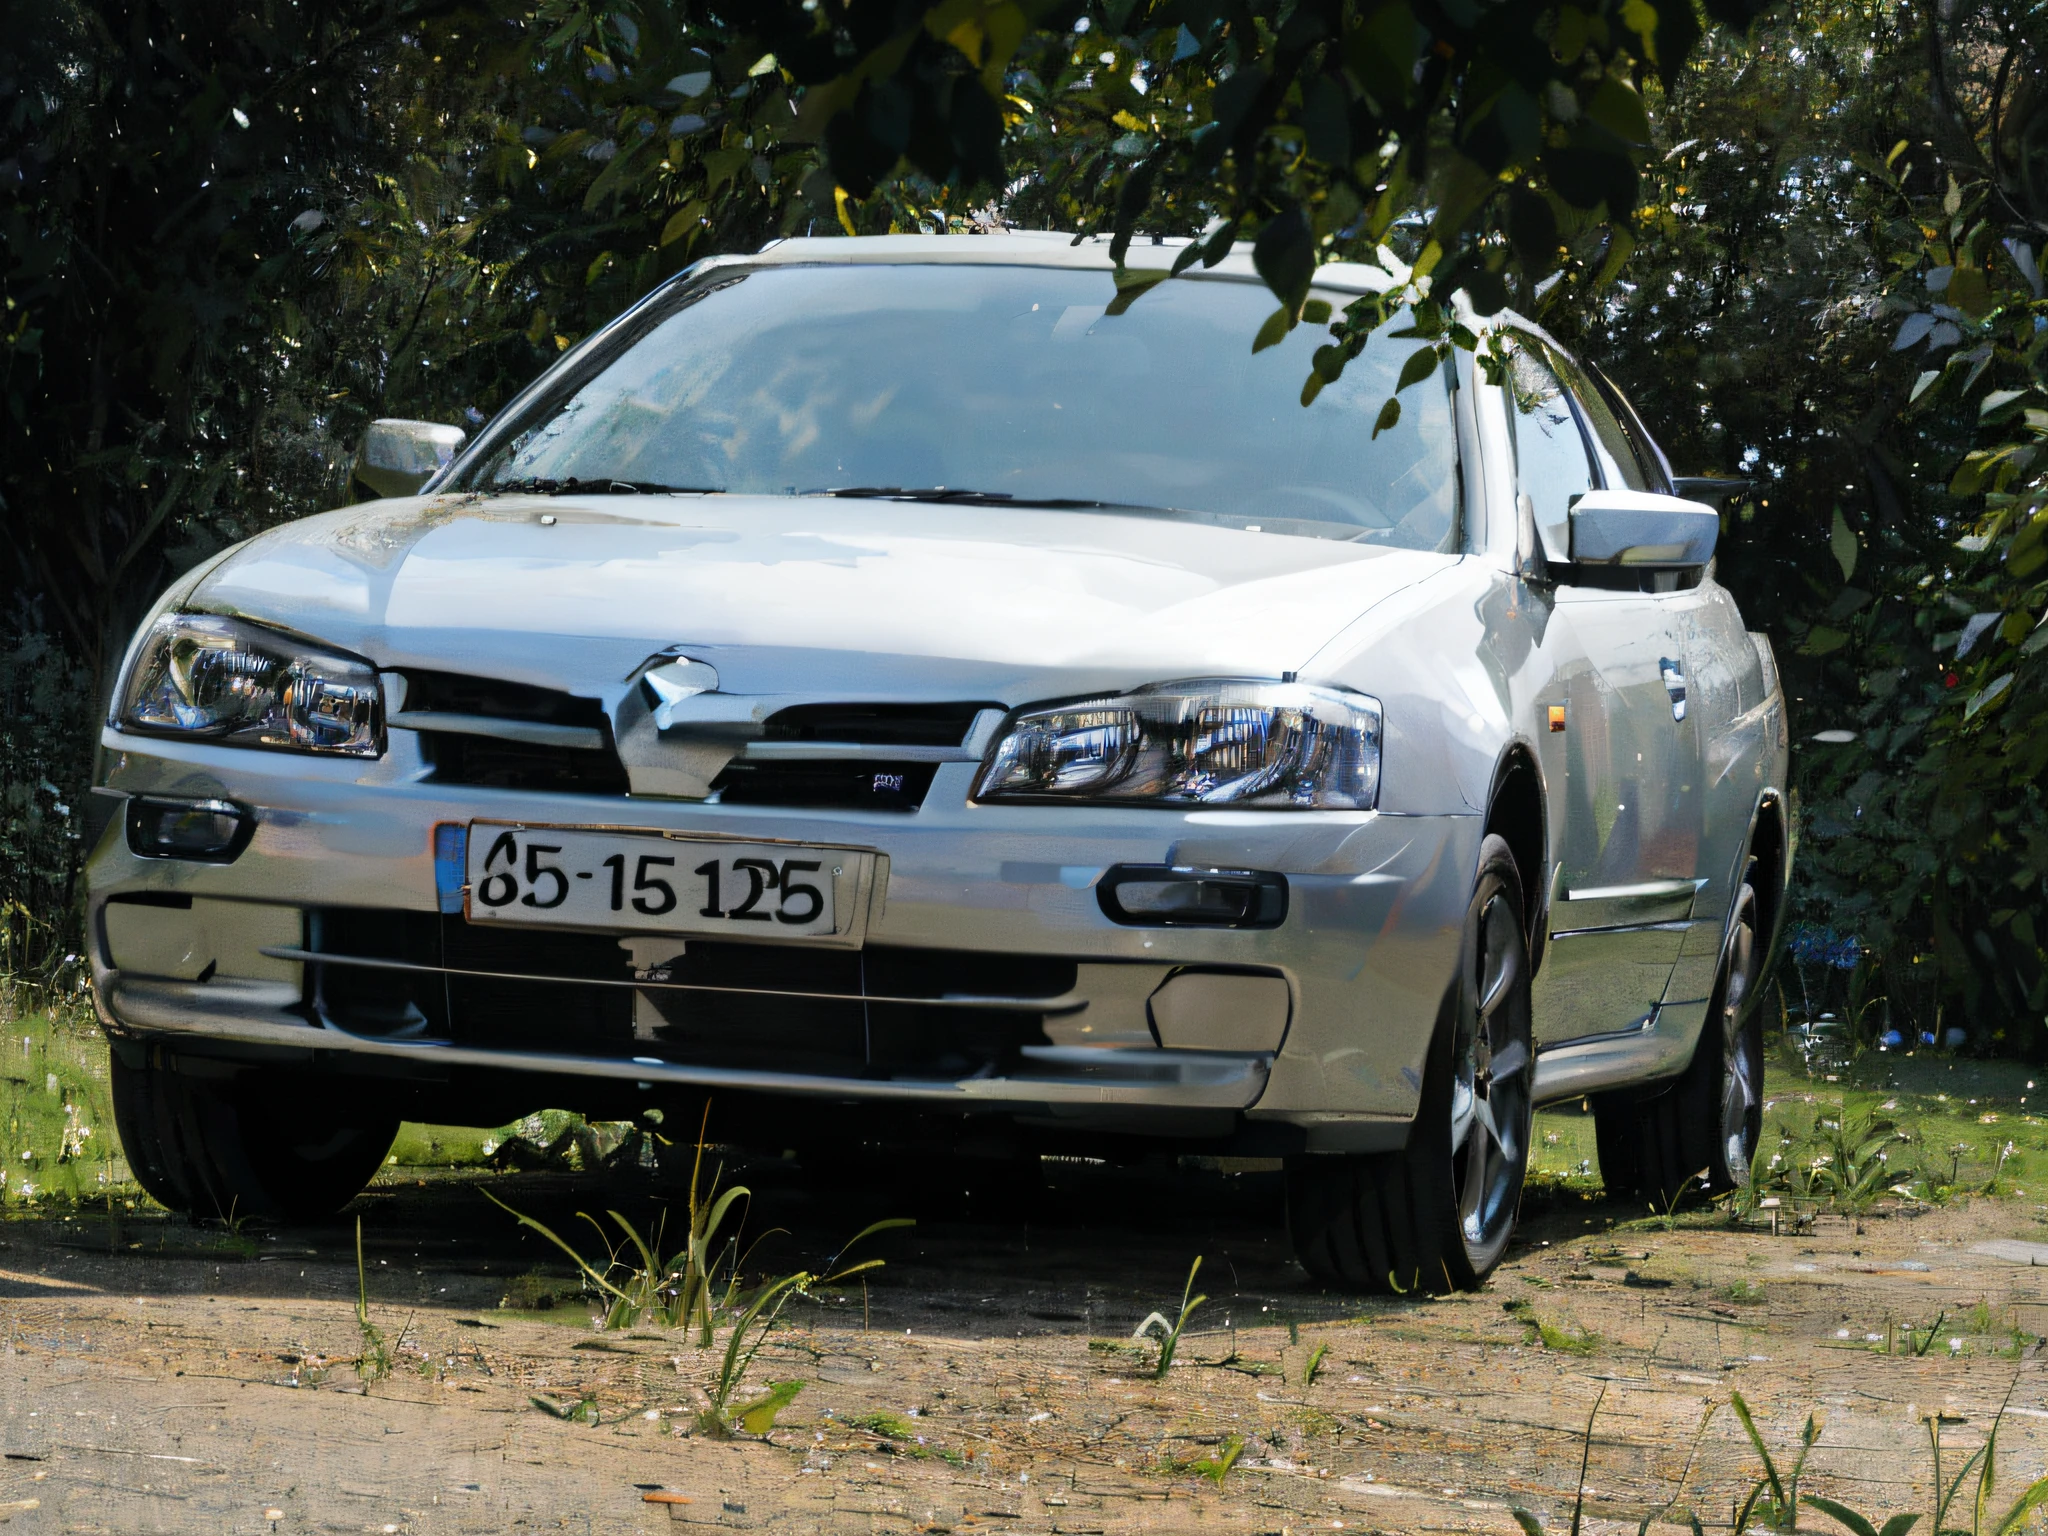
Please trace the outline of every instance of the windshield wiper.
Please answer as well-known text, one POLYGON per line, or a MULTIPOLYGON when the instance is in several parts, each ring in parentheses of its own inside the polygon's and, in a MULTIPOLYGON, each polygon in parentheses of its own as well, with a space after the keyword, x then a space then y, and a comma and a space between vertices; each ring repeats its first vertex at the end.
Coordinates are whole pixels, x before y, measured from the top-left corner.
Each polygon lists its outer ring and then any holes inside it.
POLYGON ((853 486, 828 488, 806 491, 803 495, 858 499, 871 499, 970 504, 998 504, 1014 502, 1016 498, 1010 493, 978 491, 972 489, 941 487, 908 488, 897 486, 853 486))
POLYGON ((807 491, 803 495, 843 498, 888 500, 980 506, 1011 506, 1053 510, 1106 509, 1151 512, 1179 513, 1182 509, 1124 502, 1083 498, 1021 496, 1011 493, 944 487, 910 488, 888 486, 830 488, 807 491))
POLYGON ((570 477, 562 479, 529 477, 522 480, 497 484, 490 489, 500 492, 554 495, 578 494, 720 494, 723 487, 682 486, 650 481, 616 479, 604 477, 590 478, 570 477))

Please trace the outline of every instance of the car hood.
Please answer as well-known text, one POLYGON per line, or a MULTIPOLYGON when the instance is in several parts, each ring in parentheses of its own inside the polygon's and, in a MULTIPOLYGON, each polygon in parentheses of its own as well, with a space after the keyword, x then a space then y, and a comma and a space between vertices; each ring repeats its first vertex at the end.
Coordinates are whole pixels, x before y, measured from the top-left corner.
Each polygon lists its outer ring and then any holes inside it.
POLYGON ((183 606, 274 624, 362 654, 383 667, 428 666, 563 686, 614 685, 651 654, 675 646, 714 663, 728 692, 773 693, 859 687, 866 696, 960 694, 1016 700, 1201 674, 1276 675, 1296 669, 1378 602, 1453 565, 1455 557, 1147 516, 896 502, 731 496, 445 496, 382 501, 304 519, 242 544, 198 577, 183 606))

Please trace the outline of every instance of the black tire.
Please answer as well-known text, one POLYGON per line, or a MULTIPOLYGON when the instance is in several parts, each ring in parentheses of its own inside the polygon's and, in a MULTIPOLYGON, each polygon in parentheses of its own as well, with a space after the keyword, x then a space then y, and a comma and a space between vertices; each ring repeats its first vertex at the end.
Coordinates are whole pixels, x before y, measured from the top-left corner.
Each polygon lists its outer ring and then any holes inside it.
POLYGON ((241 1069, 152 1047, 122 1045, 111 1059, 111 1093, 119 1136, 136 1179, 161 1204, 199 1220, 252 1218, 287 1223, 320 1221, 336 1214, 367 1185, 387 1154, 398 1129, 398 1114, 373 1103, 350 1100, 352 1084, 265 1069, 241 1069))
POLYGON ((1298 1258, 1316 1280, 1345 1290, 1385 1292, 1435 1292, 1478 1288, 1504 1256, 1515 1228, 1531 1140, 1533 1057, 1525 909, 1519 875, 1506 841, 1490 834, 1482 844, 1478 876, 1467 914, 1457 976, 1448 994, 1425 1070, 1418 1111, 1407 1146, 1399 1152, 1357 1155, 1310 1155, 1291 1159, 1287 1171, 1288 1226, 1298 1258))
POLYGON ((1648 1097, 1620 1092, 1595 1098, 1596 1132, 1603 1181, 1611 1194, 1647 1200, 1667 1210, 1689 1194, 1713 1195, 1749 1184, 1762 1126, 1764 1059, 1761 1020, 1754 1006, 1763 962, 1756 927, 1758 904, 1747 881, 1739 887, 1701 1034, 1685 1072, 1665 1089, 1648 1097))

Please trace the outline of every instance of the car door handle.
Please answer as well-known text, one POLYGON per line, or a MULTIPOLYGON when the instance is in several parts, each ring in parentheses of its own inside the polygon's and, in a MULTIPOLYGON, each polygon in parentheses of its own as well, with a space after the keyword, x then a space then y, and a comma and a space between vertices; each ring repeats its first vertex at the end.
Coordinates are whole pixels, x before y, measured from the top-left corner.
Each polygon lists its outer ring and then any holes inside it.
POLYGON ((1660 658, 1660 670, 1663 683, 1671 702, 1673 721, 1683 721, 1686 715, 1687 692, 1683 661, 1671 658, 1660 658))

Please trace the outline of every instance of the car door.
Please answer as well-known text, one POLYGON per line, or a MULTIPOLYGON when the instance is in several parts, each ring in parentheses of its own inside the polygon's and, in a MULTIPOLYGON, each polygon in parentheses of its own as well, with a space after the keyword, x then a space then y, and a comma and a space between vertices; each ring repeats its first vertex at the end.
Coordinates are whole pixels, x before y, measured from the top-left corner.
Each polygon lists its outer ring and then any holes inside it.
POLYGON ((1546 955, 1535 986, 1535 1028, 1539 1046, 1643 1027, 1663 1000, 1691 920, 1699 859, 1700 806, 1698 738, 1689 716, 1685 659, 1675 641, 1670 593, 1642 590, 1637 578, 1618 571, 1574 569, 1569 562, 1570 506, 1584 492, 1632 478, 1586 427, 1586 413, 1538 343, 1526 337, 1510 344, 1509 395, 1519 514, 1540 544, 1553 590, 1554 697, 1544 701, 1551 727, 1541 739, 1552 817, 1546 955))

